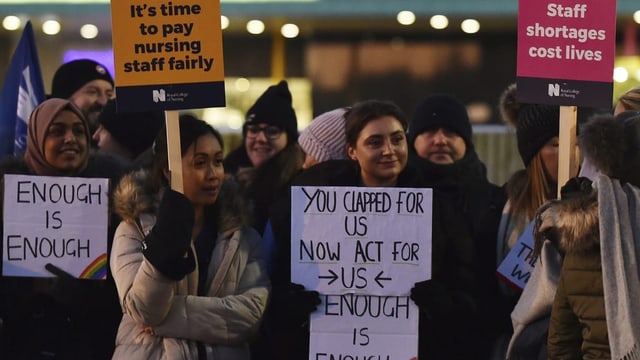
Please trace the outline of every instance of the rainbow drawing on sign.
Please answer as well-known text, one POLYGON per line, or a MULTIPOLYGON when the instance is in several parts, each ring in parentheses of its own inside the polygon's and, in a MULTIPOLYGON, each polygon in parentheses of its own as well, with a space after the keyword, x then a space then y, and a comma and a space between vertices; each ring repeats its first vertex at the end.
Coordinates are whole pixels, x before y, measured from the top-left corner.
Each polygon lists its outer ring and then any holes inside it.
POLYGON ((102 279, 106 279, 107 267, 107 254, 105 253, 98 257, 90 264, 86 267, 80 275, 79 278, 84 279, 92 279, 97 280, 102 279))

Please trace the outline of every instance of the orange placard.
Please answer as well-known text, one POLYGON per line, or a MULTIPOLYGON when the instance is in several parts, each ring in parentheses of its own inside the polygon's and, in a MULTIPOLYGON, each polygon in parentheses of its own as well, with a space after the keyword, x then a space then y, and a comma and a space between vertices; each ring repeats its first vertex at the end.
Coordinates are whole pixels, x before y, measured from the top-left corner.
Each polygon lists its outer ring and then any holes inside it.
POLYGON ((123 93, 126 95, 127 108, 136 104, 147 108, 160 103, 166 109, 212 106, 217 106, 221 104, 189 104, 189 101, 197 98, 197 91, 188 84, 199 84, 199 90, 209 90, 206 85, 224 83, 224 69, 222 39, 220 20, 220 0, 173 0, 169 1, 147 0, 118 0, 111 3, 116 89, 118 96, 118 106, 119 112, 123 93), (176 85, 173 89, 163 85, 176 85), (145 106, 145 101, 149 101, 151 105, 145 106))
POLYGON ((111 1, 114 55, 116 64, 115 73, 119 85, 163 84, 211 81, 223 80, 224 74, 220 20, 220 8, 219 1, 194 1, 174 0, 166 2, 160 1, 119 1, 111 1))

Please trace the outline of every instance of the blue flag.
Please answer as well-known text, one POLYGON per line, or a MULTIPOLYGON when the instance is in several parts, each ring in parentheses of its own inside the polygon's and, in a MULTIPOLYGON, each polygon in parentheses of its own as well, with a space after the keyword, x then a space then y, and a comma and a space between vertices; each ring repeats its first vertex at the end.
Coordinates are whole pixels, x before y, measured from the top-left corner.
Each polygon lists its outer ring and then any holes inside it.
POLYGON ((45 94, 41 71, 38 59, 36 44, 30 20, 26 25, 10 63, 9 69, 0 94, 0 157, 12 154, 21 154, 26 148, 26 135, 29 116, 33 109, 45 99, 45 94))

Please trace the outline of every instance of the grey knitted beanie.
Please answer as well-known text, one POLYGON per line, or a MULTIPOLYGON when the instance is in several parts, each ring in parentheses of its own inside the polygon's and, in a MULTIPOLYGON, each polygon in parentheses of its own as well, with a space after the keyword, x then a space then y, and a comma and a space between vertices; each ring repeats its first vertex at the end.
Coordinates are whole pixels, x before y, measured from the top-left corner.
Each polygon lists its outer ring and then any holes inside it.
POLYGON ((346 149, 345 122, 344 114, 348 110, 344 108, 339 108, 321 114, 312 120, 309 126, 302 131, 299 137, 298 142, 303 151, 311 156, 319 162, 330 160, 344 159, 348 159, 348 155, 346 149))

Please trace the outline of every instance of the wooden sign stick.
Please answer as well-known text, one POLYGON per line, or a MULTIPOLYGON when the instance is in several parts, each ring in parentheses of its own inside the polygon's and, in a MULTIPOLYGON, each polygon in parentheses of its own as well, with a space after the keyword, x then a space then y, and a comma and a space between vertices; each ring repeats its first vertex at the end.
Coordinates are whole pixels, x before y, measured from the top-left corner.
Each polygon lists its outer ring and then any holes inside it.
POLYGON ((178 111, 165 111, 165 118, 167 133, 168 168, 169 166, 170 182, 171 188, 175 191, 183 193, 183 178, 182 173, 181 150, 180 138, 179 117, 178 111))
POLYGON ((577 106, 560 106, 559 133, 559 147, 558 170, 557 193, 559 199, 561 195, 561 187, 564 186, 569 179, 576 176, 578 172, 578 162, 576 148, 577 106))

